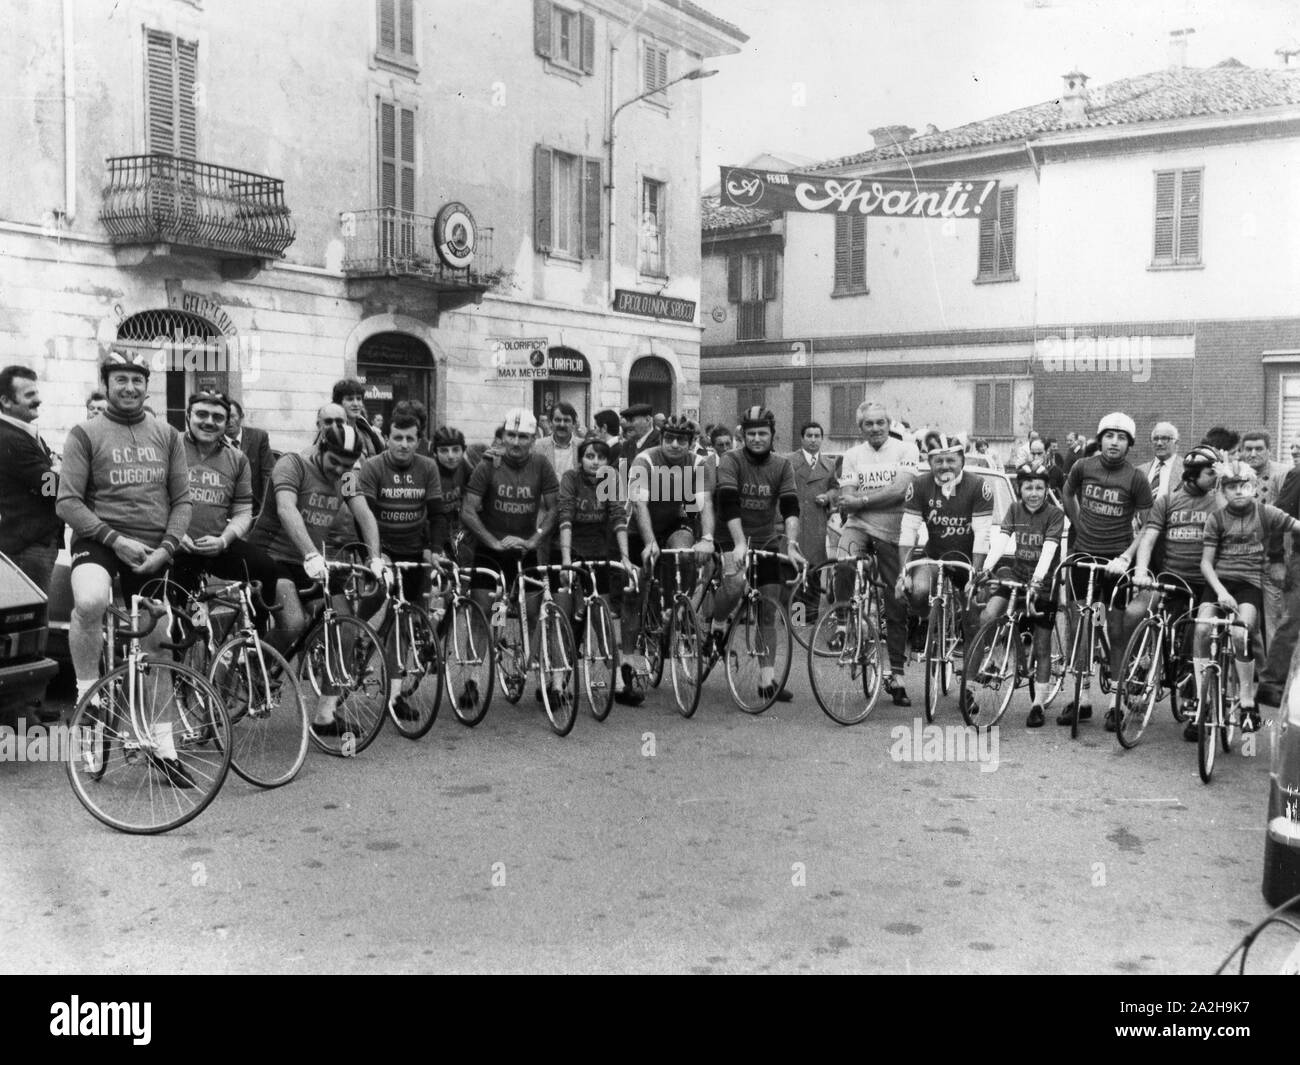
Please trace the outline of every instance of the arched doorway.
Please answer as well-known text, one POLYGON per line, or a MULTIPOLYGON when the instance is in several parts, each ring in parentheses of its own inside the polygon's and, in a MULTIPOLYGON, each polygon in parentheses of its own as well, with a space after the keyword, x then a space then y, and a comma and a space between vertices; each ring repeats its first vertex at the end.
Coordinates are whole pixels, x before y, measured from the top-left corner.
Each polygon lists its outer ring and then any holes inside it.
POLYGON ((357 353, 357 373, 366 383, 365 403, 368 417, 378 413, 383 415, 385 425, 389 424, 393 406, 404 400, 420 401, 428 411, 430 423, 427 431, 432 432, 435 415, 435 377, 433 356, 426 343, 407 333, 387 332, 373 335, 362 342, 357 353))
POLYGON ((630 370, 628 386, 628 404, 649 403, 655 413, 673 413, 674 386, 672 369, 667 361, 656 356, 645 356, 634 362, 630 370))
POLYGON ((149 357, 152 369, 149 405, 175 428, 183 431, 186 401, 189 394, 201 390, 218 390, 229 394, 231 343, 211 321, 193 314, 171 309, 142 311, 124 319, 117 328, 117 344, 141 350, 149 357), (165 403, 165 412, 159 409, 159 398, 165 403))
POLYGON ((579 425, 586 427, 591 424, 590 395, 591 372, 586 358, 577 350, 566 347, 551 347, 547 355, 547 379, 534 382, 534 413, 538 415, 547 414, 558 402, 568 402, 575 408, 579 425))

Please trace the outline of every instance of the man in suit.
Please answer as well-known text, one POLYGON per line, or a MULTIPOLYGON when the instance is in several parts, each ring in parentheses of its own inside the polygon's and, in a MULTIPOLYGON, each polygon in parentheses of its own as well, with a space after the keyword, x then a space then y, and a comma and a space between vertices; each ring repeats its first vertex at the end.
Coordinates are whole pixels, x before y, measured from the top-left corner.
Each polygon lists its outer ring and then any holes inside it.
POLYGON ((632 404, 620 412, 620 417, 625 428, 623 438, 611 451, 609 462, 616 467, 620 458, 630 464, 637 455, 661 443, 660 433, 654 428, 652 406, 646 403, 632 404))
POLYGON ((1067 450, 1063 458, 1063 471, 1067 476, 1074 463, 1084 456, 1085 441, 1081 433, 1068 432, 1066 437, 1067 443, 1067 450))
POLYGON ((34 423, 41 404, 35 371, 20 365, 11 365, 0 371, 0 548, 44 593, 49 594, 53 569, 63 534, 63 524, 55 512, 58 483, 52 453, 39 434, 34 423))
POLYGON ((266 488, 269 484, 275 461, 266 431, 244 424, 242 404, 231 398, 226 435, 235 446, 248 458, 252 482, 254 518, 260 512, 266 488))
POLYGON ((1150 484, 1153 500, 1166 496, 1181 483, 1182 470, 1177 451, 1179 436, 1177 428, 1169 422, 1160 422, 1151 430, 1151 440, 1154 458, 1139 468, 1150 484))
MULTIPOLYGON (((799 548, 807 560, 810 570, 827 561, 826 535, 828 518, 838 502, 838 479, 833 462, 820 455, 825 430, 819 422, 808 421, 800 429, 801 449, 786 456, 793 466, 800 507, 800 525, 799 548)), ((822 590, 810 584, 806 593, 810 600, 804 604, 806 611, 815 611, 822 590)))

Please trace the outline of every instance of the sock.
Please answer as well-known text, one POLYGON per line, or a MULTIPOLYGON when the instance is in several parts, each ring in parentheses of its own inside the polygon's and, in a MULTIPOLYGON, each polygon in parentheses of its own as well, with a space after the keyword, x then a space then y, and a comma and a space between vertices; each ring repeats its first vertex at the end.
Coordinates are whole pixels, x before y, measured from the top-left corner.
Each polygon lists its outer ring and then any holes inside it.
POLYGON ((1202 698, 1203 680, 1204 673, 1209 664, 1210 660, 1207 658, 1193 657, 1193 667, 1195 682, 1195 689, 1198 703, 1202 698))
POLYGON ((95 684, 98 678, 94 678, 85 681, 77 678, 76 685, 76 692, 77 702, 80 702, 95 684))
POLYGON ((760 666, 760 687, 768 687, 774 684, 774 667, 760 666))

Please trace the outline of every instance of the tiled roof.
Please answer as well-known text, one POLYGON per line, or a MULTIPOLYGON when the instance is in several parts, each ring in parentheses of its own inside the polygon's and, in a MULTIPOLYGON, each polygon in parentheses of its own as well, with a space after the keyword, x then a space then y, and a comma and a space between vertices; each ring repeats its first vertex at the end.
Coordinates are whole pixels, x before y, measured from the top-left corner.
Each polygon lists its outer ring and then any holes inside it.
POLYGON ((744 207, 721 204, 718 196, 701 198, 701 228, 703 232, 732 230, 758 224, 779 216, 782 212, 754 207, 744 207))
MULTIPOLYGON (((1300 104, 1300 69, 1251 69, 1232 59, 1211 68, 1170 69, 1123 79, 1087 89, 1087 122, 1072 127, 1063 120, 1059 99, 1050 100, 948 130, 917 136, 903 143, 909 157, 1028 139, 1040 134, 1214 115, 1228 115, 1278 106, 1300 104)), ((812 170, 836 169, 899 157, 904 149, 891 144, 816 165, 812 170)))
POLYGON ((741 43, 746 43, 750 39, 739 27, 714 15, 688 0, 662 0, 666 5, 682 12, 712 27, 725 33, 741 43))

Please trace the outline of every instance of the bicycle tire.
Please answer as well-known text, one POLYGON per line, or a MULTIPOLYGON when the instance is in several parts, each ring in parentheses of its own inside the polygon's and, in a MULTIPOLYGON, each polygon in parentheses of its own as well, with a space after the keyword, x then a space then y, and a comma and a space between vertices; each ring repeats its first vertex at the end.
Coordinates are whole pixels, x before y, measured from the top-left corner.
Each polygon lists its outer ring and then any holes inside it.
POLYGON ((945 697, 950 693, 954 678, 955 668, 953 658, 957 644, 964 637, 956 618, 963 617, 960 612, 956 615, 945 605, 944 617, 945 623, 943 654, 940 672, 940 691, 945 697))
POLYGON ((415 603, 406 603, 404 619, 393 613, 393 631, 390 638, 397 640, 396 626, 405 623, 408 631, 401 637, 405 661, 398 663, 399 676, 390 678, 390 693, 392 680, 400 680, 399 694, 416 715, 412 719, 402 719, 390 698, 387 702, 388 713, 399 734, 411 740, 418 740, 429 732, 436 720, 444 694, 443 670, 439 640, 426 610, 415 603))
POLYGON ((924 715, 927 723, 934 720, 942 684, 942 677, 944 649, 944 618, 945 610, 943 602, 939 600, 932 604, 928 621, 924 647, 925 670, 924 715))
POLYGON ((833 598, 833 578, 838 562, 833 559, 813 567, 800 570, 792 587, 789 613, 792 636, 801 649, 806 651, 820 615, 831 606, 833 598), (816 608, 809 611, 805 593, 810 577, 818 577, 817 583, 822 590, 816 602, 816 608))
POLYGON ((1091 626, 1093 617, 1089 610, 1080 611, 1070 658, 1070 669, 1073 675, 1074 709, 1071 722, 1071 739, 1077 738, 1081 716, 1081 699, 1084 679, 1093 673, 1091 626), (1080 661, 1081 657, 1086 657, 1087 661, 1080 661))
POLYGON ((516 616, 507 615, 498 630, 494 642, 494 654, 496 662, 496 679, 506 700, 513 705, 518 704, 527 685, 527 665, 523 651, 523 632, 521 619, 516 616))
POLYGON ((70 722, 71 749, 66 764, 70 785, 81 804, 100 822, 123 833, 151 835, 169 831, 190 822, 216 798, 230 768, 232 749, 229 720, 219 697, 202 675, 177 662, 141 658, 134 667, 129 659, 98 680, 78 702, 70 722), (128 697, 128 670, 135 669, 139 721, 149 733, 149 751, 134 734, 128 697))
POLYGON ((462 725, 473 727, 482 721, 490 705, 495 681, 495 644, 491 627, 480 606, 467 596, 455 599, 443 639, 443 663, 445 691, 455 717, 462 725))
POLYGON ((989 728, 1000 722, 1008 707, 1017 687, 1022 668, 1022 643, 1014 621, 1004 613, 982 626, 972 642, 963 672, 958 703, 964 722, 970 727, 989 728), (992 695, 995 708, 991 716, 979 705, 981 695, 992 695))
POLYGON ((756 598, 744 597, 740 609, 728 631, 726 643, 726 674, 733 701, 740 710, 753 715, 764 713, 774 702, 787 681, 791 663, 793 643, 785 610, 778 601, 770 596, 759 594, 756 598), (774 663, 770 694, 764 695, 761 681, 762 659, 769 655, 774 663), (762 620, 766 610, 772 619, 773 632, 770 638, 764 633, 762 620), (756 693, 753 698, 748 697, 751 691, 756 693), (753 617, 757 603, 757 618, 753 617))
POLYGON ((1155 706, 1163 694, 1162 683, 1166 667, 1163 624, 1157 619, 1145 618, 1138 625, 1127 644, 1119 675, 1120 685, 1119 719, 1116 725, 1116 738, 1123 749, 1133 749, 1140 740, 1148 725, 1155 706))
POLYGON ((810 682, 816 700, 826 716, 840 725, 849 726, 865 721, 878 703, 883 681, 882 664, 883 652, 880 636, 865 607, 850 603, 836 603, 820 618, 809 643, 807 659, 810 682), (836 639, 842 628, 842 639, 836 639))
POLYGON ((664 657, 666 636, 658 582, 656 581, 650 588, 642 604, 641 617, 641 632, 637 640, 647 663, 650 686, 657 688, 662 680, 664 668, 664 657))
POLYGON ((560 737, 568 736, 576 719, 578 658, 572 630, 568 620, 554 603, 543 603, 538 621, 537 634, 538 678, 542 695, 542 701, 553 731, 560 737))
POLYGON ((1049 684, 1041 704, 1044 708, 1049 707, 1064 687, 1067 674, 1067 665, 1068 625, 1064 609, 1057 608, 1053 620, 1049 655, 1051 659, 1049 684))
POLYGON ((310 744, 310 714, 296 676, 279 650, 260 642, 261 662, 253 638, 238 634, 225 642, 213 656, 208 678, 230 716, 233 746, 231 768, 246 782, 267 790, 292 782, 304 764, 310 744))
POLYGON ((1197 721, 1198 729, 1197 749, 1198 753, 1198 770, 1202 782, 1207 784, 1211 781, 1215 757, 1216 739, 1214 732, 1221 719, 1220 679, 1217 665, 1212 663, 1205 668, 1202 680, 1202 696, 1200 701, 1197 721))
POLYGON ((615 636, 611 611, 604 599, 598 597, 588 608, 588 614, 584 628, 584 644, 582 654, 583 686, 589 709, 593 717, 600 722, 606 721, 613 705, 616 679, 620 665, 620 655, 615 636))
POLYGON ((1235 667, 1235 660, 1230 649, 1222 665, 1223 689, 1221 703, 1221 721, 1220 738, 1223 754, 1229 754, 1238 735, 1240 718, 1239 695, 1239 684, 1235 667))
POLYGON ((352 615, 337 614, 331 623, 337 630, 336 661, 326 664, 324 636, 326 621, 321 618, 303 644, 298 673, 307 697, 337 696, 335 716, 341 715, 346 729, 340 736, 319 735, 314 725, 310 730, 312 741, 323 752, 340 757, 351 757, 364 751, 379 734, 387 717, 388 673, 381 639, 369 624, 352 615), (351 631, 350 640, 343 633, 351 631))
POLYGON ((703 634, 701 624, 688 598, 680 594, 675 602, 670 621, 668 643, 668 658, 675 703, 680 714, 686 718, 692 717, 697 709, 702 688, 703 670, 703 634))

